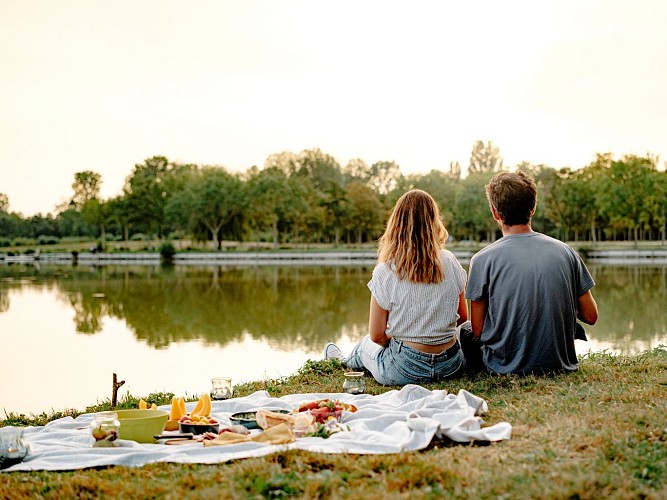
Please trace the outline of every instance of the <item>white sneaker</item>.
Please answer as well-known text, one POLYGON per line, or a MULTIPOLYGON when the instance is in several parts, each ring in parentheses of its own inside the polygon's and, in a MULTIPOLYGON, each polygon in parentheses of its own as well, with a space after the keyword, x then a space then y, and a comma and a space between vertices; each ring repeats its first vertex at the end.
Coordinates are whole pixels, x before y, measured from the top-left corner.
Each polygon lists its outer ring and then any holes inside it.
POLYGON ((344 361, 344 357, 341 350, 332 342, 328 342, 323 351, 323 357, 325 360, 330 359, 339 359, 340 361, 344 361))

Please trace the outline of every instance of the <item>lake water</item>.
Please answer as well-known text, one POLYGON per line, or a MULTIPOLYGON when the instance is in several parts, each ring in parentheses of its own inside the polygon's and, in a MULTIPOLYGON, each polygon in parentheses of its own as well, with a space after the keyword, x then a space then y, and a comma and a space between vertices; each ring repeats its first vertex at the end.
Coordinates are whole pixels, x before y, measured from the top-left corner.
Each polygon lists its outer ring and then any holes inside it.
MULTIPOLYGON (((212 376, 231 376, 234 383, 277 378, 294 373, 309 359, 320 359, 323 345, 335 340, 345 352, 367 332, 369 293, 366 284, 371 277, 372 265, 305 266, 136 266, 4 265, 0 266, 0 381, 0 411, 27 414, 74 408, 82 411, 86 405, 111 398, 113 373, 126 382, 119 390, 119 398, 128 393, 141 397, 159 390, 189 397, 209 391, 212 376)), ((667 265, 609 265, 588 263, 597 283, 594 292, 601 313, 597 326, 587 328, 589 342, 576 341, 578 353, 606 350, 613 353, 632 354, 667 344, 667 265)))

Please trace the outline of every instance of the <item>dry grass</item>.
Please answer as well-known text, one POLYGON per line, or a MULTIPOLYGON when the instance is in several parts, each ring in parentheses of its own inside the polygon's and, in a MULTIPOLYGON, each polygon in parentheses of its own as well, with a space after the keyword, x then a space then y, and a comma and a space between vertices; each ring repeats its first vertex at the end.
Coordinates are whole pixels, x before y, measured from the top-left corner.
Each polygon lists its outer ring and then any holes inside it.
MULTIPOLYGON (((1 475, 0 498, 233 498, 441 498, 602 498, 667 498, 667 349, 662 348, 630 358, 599 354, 585 356, 577 373, 555 377, 496 377, 473 374, 447 383, 426 385, 431 389, 446 389, 453 393, 464 388, 486 399, 490 409, 485 419, 489 424, 509 420, 514 430, 511 440, 493 444, 457 445, 444 440, 435 442, 425 451, 404 454, 359 456, 318 454, 296 451, 216 465, 184 465, 161 463, 136 468, 118 467, 59 473, 54 472, 10 473, 1 475)), ((335 361, 308 362, 294 377, 253 383, 234 388, 238 396, 263 388, 276 396, 298 392, 337 391, 342 382, 343 367, 335 361)), ((369 392, 378 393, 391 389, 370 383, 369 392)))

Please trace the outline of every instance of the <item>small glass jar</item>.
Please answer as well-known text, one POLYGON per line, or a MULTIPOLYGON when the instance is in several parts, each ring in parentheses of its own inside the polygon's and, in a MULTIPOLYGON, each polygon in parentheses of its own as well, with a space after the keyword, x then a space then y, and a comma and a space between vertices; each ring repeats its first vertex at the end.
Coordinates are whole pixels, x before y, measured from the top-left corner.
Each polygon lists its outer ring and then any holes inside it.
POLYGON ((344 374, 345 380, 343 385, 343 389, 345 393, 352 394, 363 394, 366 389, 366 385, 363 372, 346 372, 344 374))
POLYGON ((217 377, 212 379, 211 378, 212 386, 210 394, 212 400, 223 400, 231 398, 233 396, 233 392, 232 381, 231 377, 217 377))
POLYGON ((117 445, 116 440, 118 439, 121 425, 116 412, 110 411, 103 411, 95 414, 90 424, 91 434, 94 440, 93 447, 113 447, 117 445))

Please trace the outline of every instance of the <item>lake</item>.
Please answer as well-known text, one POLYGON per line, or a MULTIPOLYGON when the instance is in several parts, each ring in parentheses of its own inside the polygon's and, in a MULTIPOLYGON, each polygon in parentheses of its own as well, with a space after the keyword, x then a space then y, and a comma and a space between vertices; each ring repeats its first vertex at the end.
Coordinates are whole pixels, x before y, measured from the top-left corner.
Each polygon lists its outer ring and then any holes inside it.
MULTIPOLYGON (((141 397, 157 391, 172 392, 179 396, 194 396, 209 391, 211 377, 231 376, 234 383, 279 378, 296 372, 307 359, 320 359, 323 346, 333 340, 346 352, 366 333, 370 296, 366 285, 372 273, 372 264, 333 265, 257 265, 151 266, 129 265, 79 266, 32 264, 0 264, 0 341, 2 345, 0 411, 29 414, 74 408, 82 411, 86 405, 111 398, 113 373, 126 382, 119 390, 119 398, 128 393, 141 397)), ((667 265, 607 265, 595 262, 587 263, 598 285, 593 289, 601 314, 597 325, 586 328, 590 341, 575 341, 578 353, 604 351, 631 355, 667 343, 667 265)))

